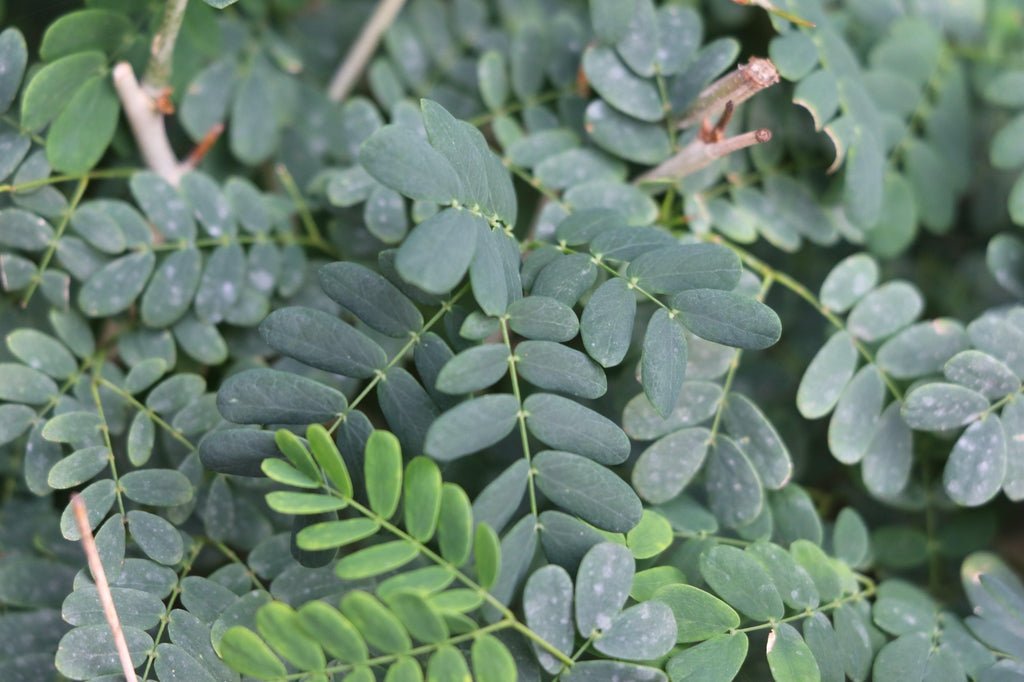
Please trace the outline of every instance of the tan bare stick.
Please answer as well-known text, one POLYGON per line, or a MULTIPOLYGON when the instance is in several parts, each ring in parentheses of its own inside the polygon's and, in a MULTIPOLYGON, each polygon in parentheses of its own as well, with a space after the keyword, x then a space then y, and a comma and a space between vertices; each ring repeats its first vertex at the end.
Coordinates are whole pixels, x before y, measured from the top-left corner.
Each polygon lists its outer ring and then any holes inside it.
POLYGON ((343 101, 356 83, 373 54, 382 36, 393 22, 404 5, 405 0, 381 0, 342 62, 331 81, 328 91, 328 96, 331 101, 338 102, 343 101))
POLYGON ((137 682, 137 678, 125 638, 113 600, 110 589, 98 552, 88 518, 85 503, 78 494, 72 493, 71 500, 74 515, 81 537, 81 541, 98 593, 101 605, 112 633, 118 656, 127 682, 137 682))

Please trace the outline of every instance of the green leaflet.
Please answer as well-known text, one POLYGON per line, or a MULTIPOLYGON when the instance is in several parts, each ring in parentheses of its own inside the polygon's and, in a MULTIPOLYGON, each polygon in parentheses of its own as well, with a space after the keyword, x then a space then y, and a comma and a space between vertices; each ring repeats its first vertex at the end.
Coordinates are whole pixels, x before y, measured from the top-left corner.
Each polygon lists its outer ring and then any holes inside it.
POLYGON ((595 546, 586 553, 580 565, 576 580, 575 615, 577 628, 580 633, 588 636, 595 630, 604 630, 611 626, 612 620, 621 610, 627 599, 635 571, 635 562, 628 550, 616 544, 604 542, 595 546))
POLYGON ((559 506, 577 515, 600 528, 615 532, 626 532, 639 522, 642 512, 639 499, 630 487, 616 475, 600 465, 584 457, 570 453, 557 451, 544 451, 534 457, 534 465, 537 471, 537 485, 547 498, 559 506))
POLYGON ((849 334, 843 330, 833 335, 815 355, 802 378, 797 392, 797 406, 803 416, 810 418, 817 418, 829 414, 838 401, 856 368, 858 357, 856 349, 849 334))
POLYGON ((398 271, 405 280, 430 293, 442 294, 451 290, 460 282, 467 271, 473 258, 479 236, 489 229, 484 219, 466 211, 452 208, 441 211, 417 226, 398 250, 395 264, 398 271))
POLYGON ((820 672, 811 651, 797 630, 786 622, 771 630, 768 636, 767 651, 767 657, 773 678, 778 682, 786 682, 819 678, 820 672))
POLYGON ((717 546, 700 556, 700 572, 706 582, 729 604, 750 618, 759 621, 781 618, 784 612, 783 604, 778 592, 764 568, 753 558, 737 548, 726 546, 717 546))
POLYGON ((327 264, 318 270, 320 284, 326 294, 372 328, 390 336, 401 338, 423 326, 423 319, 418 309, 400 290, 379 274, 359 264, 347 262, 327 264))
POLYGON ((495 394, 469 400, 442 414, 429 429, 424 447, 425 452, 435 458, 444 461, 468 455, 488 447, 505 437, 515 427, 519 406, 513 395, 495 394))
POLYGON ((260 334, 269 346, 306 364, 328 371, 359 378, 371 377, 376 370, 383 369, 387 361, 384 351, 372 340, 335 316, 312 309, 300 307, 289 307, 274 311, 260 325, 260 334))
POLYGON ((773 345, 781 337, 781 323, 776 313, 760 302, 733 292, 705 289, 696 289, 678 294, 672 298, 672 306, 680 312, 680 319, 693 333, 707 340, 739 348, 762 349, 773 345))
POLYGON ((340 413, 346 406, 344 394, 310 379, 285 372, 266 369, 254 369, 242 372, 229 378, 218 393, 217 406, 223 416, 230 421, 242 424, 266 424, 279 423, 304 424, 326 421, 340 413))
POLYGON ((578 351, 556 343, 547 341, 524 341, 516 347, 516 369, 522 378, 539 388, 556 391, 583 398, 598 398, 607 391, 607 381, 603 371, 586 356, 578 351))
MULTIPOLYGON (((565 654, 571 655, 574 639, 573 616, 573 583, 567 572, 558 565, 549 565, 535 571, 530 577, 525 586, 523 600, 526 622, 529 627, 565 654)), ((540 665, 550 672, 557 672, 563 664, 552 655, 534 644, 540 665)))
POLYGON ((665 309, 660 309, 655 312, 648 325, 644 338, 641 366, 641 381, 644 387, 644 392, 651 404, 663 417, 667 417, 677 402, 685 376, 687 357, 687 345, 682 324, 665 309))
POLYGON ((531 434, 552 448, 583 455, 601 464, 610 465, 623 463, 629 455, 630 447, 626 434, 612 421, 574 401, 552 394, 539 393, 529 396, 522 405, 527 413, 526 425, 531 434))

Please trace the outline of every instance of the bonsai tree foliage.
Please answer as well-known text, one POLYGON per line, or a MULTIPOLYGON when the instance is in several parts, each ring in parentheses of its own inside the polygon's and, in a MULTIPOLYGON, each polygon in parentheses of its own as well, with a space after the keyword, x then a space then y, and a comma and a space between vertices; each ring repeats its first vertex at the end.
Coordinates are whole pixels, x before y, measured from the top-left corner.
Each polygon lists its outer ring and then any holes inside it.
POLYGON ((1024 9, 1017 0, 889 0, 89 0, 59 3, 0 2, 0 463, 0 680, 452 682, 1024 681, 1024 598, 1021 514, 1024 492, 1024 174, 1024 9))

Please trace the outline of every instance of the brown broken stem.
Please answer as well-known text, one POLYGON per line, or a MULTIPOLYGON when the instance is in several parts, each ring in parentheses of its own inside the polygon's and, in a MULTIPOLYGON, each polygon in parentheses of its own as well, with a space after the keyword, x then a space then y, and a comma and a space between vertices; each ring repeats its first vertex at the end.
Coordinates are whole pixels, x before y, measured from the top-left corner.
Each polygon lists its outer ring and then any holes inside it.
POLYGON ((178 184, 182 175, 186 169, 179 162, 171 146, 165 129, 163 116, 157 107, 155 99, 137 81, 133 68, 128 62, 120 62, 113 68, 113 83, 121 101, 124 112, 132 131, 140 152, 147 166, 174 186, 178 184))
POLYGON ((223 123, 217 123, 210 128, 186 159, 183 165, 188 169, 195 168, 203 159, 223 133, 224 129, 223 123))
POLYGON ((71 496, 71 503, 75 520, 81 536, 81 541, 107 622, 111 630, 116 650, 127 682, 138 682, 125 637, 113 600, 111 592, 97 548, 88 518, 87 508, 83 499, 74 492, 71 496))
POLYGON ((334 75, 328 89, 328 97, 331 101, 340 102, 344 100, 355 85, 373 54, 383 35, 393 22, 404 5, 405 0, 380 0, 375 10, 350 48, 343 61, 334 75))
POLYGON ((730 102, 736 107, 760 91, 779 82, 779 74, 774 64, 768 59, 753 57, 745 64, 738 65, 737 69, 716 81, 703 90, 694 104, 678 123, 678 128, 688 128, 707 119, 714 119, 721 115, 730 102))
POLYGON ((701 170, 717 160, 742 149, 769 141, 772 136, 771 130, 763 128, 727 138, 718 142, 706 143, 700 137, 696 138, 674 156, 636 179, 634 184, 653 183, 672 183, 686 176, 701 170))

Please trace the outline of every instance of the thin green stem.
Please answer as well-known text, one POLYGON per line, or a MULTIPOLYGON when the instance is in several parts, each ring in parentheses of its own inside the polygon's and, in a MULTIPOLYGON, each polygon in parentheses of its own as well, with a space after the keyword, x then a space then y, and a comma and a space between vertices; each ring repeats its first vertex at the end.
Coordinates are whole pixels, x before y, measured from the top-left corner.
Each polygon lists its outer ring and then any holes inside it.
POLYGON ((667 83, 663 75, 659 71, 654 74, 663 111, 665 114, 665 123, 669 140, 670 148, 674 150, 676 146, 677 125, 675 119, 671 114, 672 110, 672 106, 667 87, 667 83))
POLYGON ((260 590, 267 591, 266 587, 255 573, 233 550, 221 541, 210 538, 206 538, 207 541, 233 563, 241 565, 252 582, 255 588, 260 590))
POLYGON ((138 410, 143 412, 155 423, 162 428, 172 437, 180 442, 191 451, 195 451, 196 446, 183 435, 179 430, 175 428, 150 408, 138 400, 134 396, 112 382, 103 378, 99 378, 98 382, 104 387, 116 394, 138 410))
POLYGON ((937 511, 933 491, 932 492, 933 478, 932 466, 928 455, 921 458, 922 474, 922 483, 924 490, 924 517, 926 540, 926 551, 928 556, 929 590, 935 596, 940 596, 941 571, 940 542, 937 535, 937 511))
POLYGON ((736 628, 730 632, 735 633, 746 633, 776 628, 779 624, 799 621, 819 613, 826 613, 839 608, 845 604, 856 602, 869 598, 875 594, 875 586, 871 584, 864 589, 812 609, 807 609, 802 612, 776 620, 742 628, 736 628))
POLYGON ((42 277, 54 254, 61 238, 70 221, 72 215, 83 197, 89 182, 89 177, 82 177, 79 181, 70 203, 62 215, 55 232, 41 260, 37 271, 33 276, 28 288, 21 302, 21 307, 26 307, 37 288, 42 281, 42 277))
POLYGON ((496 118, 500 116, 504 116, 515 113, 530 106, 533 106, 555 100, 566 94, 571 94, 575 91, 574 87, 561 90, 549 91, 535 96, 516 101, 509 105, 497 111, 481 114, 468 119, 467 122, 477 127, 483 126, 491 122, 496 118))
POLYGON ((107 454, 111 475, 114 481, 116 499, 119 510, 124 519, 126 511, 120 482, 108 423, 106 419, 99 390, 101 380, 100 371, 103 364, 97 364, 93 372, 93 377, 90 383, 90 390, 100 421, 100 428, 107 454))
POLYGON ((523 168, 512 163, 509 159, 505 158, 503 162, 510 172, 522 179, 542 194, 546 198, 569 211, 570 207, 559 195, 555 190, 545 186, 533 175, 523 168))
MULTIPOLYGON (((718 235, 710 234, 700 236, 705 240, 721 244, 731 249, 741 260, 744 264, 764 278, 771 278, 804 300, 813 307, 830 323, 840 331, 848 331, 845 322, 820 301, 808 288, 791 276, 768 265, 745 249, 718 235)), ((874 353, 851 333, 850 337, 859 354, 869 363, 875 366, 889 391, 898 400, 903 401, 903 392, 888 373, 876 366, 874 353)))
POLYGON ((171 613, 181 592, 181 582, 190 572, 194 562, 205 544, 201 541, 196 541, 192 546, 177 576, 175 584, 167 601, 164 613, 161 617, 159 627, 153 639, 153 645, 147 654, 146 664, 141 679, 146 681, 157 656, 157 649, 168 624, 171 613))
POLYGON ((444 315, 450 312, 455 303, 469 291, 469 284, 466 284, 448 300, 444 302, 436 313, 426 321, 421 329, 410 334, 410 338, 382 369, 377 371, 358 395, 350 401, 328 428, 328 432, 333 434, 336 430, 352 411, 358 407, 361 403, 386 376, 387 371, 399 363, 420 341, 423 335, 427 332, 442 319, 444 315))
POLYGON ((330 243, 324 239, 314 219, 310 210, 290 172, 284 164, 277 164, 274 169, 285 190, 289 195, 296 207, 310 243, 317 245, 320 249, 336 257, 341 257, 330 243))
POLYGON ((98 179, 122 178, 131 176, 140 169, 134 168, 108 168, 93 170, 83 174, 75 174, 53 175, 35 180, 14 184, 0 184, 0 193, 8 193, 27 192, 45 186, 67 182, 98 179))
MULTIPOLYGON (((728 397, 741 361, 742 350, 737 349, 730 365, 722 387, 722 392, 712 422, 708 443, 713 445, 719 431, 724 410, 728 402, 728 397)), ((756 297, 758 301, 763 302, 771 288, 775 280, 774 276, 770 274, 764 276, 761 287, 756 297)))
POLYGON ((523 402, 516 364, 518 359, 512 346, 508 326, 508 314, 500 318, 502 338, 508 354, 507 358, 513 393, 518 405, 517 416, 522 452, 528 467, 528 486, 530 506, 532 515, 536 518, 538 514, 538 508, 534 477, 535 473, 533 468, 526 422, 527 415, 523 402))

